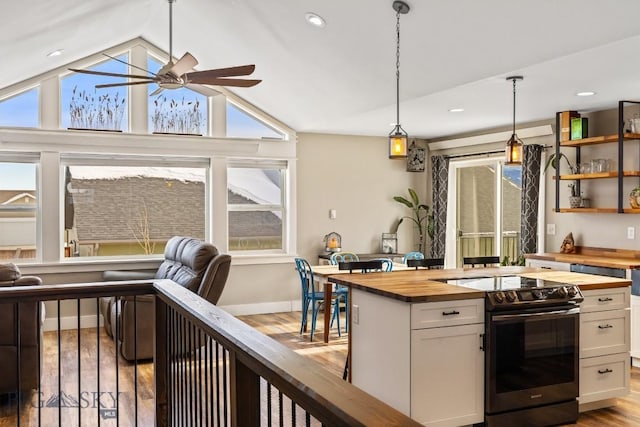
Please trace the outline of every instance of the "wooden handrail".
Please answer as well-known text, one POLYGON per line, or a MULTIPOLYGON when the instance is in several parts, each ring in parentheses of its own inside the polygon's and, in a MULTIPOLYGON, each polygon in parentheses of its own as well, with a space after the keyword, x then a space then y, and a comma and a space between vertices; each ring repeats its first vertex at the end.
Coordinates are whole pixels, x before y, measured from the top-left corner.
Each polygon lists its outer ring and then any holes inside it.
POLYGON ((419 426, 420 424, 337 376, 329 373, 319 364, 299 355, 273 339, 262 334, 224 311, 200 298, 191 292, 169 280, 161 280, 153 284, 161 300, 181 313, 203 331, 219 342, 254 372, 275 386, 324 424, 335 426, 419 426))

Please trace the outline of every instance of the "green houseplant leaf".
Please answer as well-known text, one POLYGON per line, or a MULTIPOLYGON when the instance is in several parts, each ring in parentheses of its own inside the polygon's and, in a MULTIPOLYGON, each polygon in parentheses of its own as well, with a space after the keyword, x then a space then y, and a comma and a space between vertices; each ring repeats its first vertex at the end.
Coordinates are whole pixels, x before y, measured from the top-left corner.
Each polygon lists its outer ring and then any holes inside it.
POLYGON ((430 208, 427 204, 420 203, 419 198, 415 190, 408 187, 409 199, 403 196, 394 196, 393 200, 403 205, 412 210, 412 216, 404 216, 400 218, 396 226, 396 230, 405 218, 411 220, 415 225, 418 235, 418 250, 424 254, 426 247, 426 235, 433 237, 435 224, 431 213, 430 215, 430 208))

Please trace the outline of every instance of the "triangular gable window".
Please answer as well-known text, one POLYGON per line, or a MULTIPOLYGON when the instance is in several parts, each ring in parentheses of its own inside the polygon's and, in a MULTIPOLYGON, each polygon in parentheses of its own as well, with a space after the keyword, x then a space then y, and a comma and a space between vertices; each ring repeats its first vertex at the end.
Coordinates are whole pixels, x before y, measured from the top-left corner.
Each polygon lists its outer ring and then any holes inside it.
POLYGON ((271 139, 284 140, 284 134, 277 131, 265 123, 229 102, 227 102, 227 122, 226 133, 228 137, 241 138, 264 139, 271 139))
POLYGON ((15 127, 39 127, 39 89, 36 87, 0 101, 0 126, 15 127))
MULTIPOLYGON (((124 83, 123 78, 76 73, 72 73, 61 80, 61 124, 62 128, 128 131, 128 91, 127 86, 123 86, 107 88, 95 88, 95 84, 124 83)), ((110 59, 88 68, 89 70, 123 74, 129 72, 128 66, 120 61, 128 62, 128 55, 124 54, 117 57, 117 60, 110 59)))

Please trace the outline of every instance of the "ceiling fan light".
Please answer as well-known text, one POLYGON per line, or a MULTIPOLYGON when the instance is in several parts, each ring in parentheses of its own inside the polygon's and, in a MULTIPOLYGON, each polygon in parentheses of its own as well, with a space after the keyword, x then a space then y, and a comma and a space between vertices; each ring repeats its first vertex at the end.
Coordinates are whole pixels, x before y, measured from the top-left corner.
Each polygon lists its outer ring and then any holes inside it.
POLYGON ((508 141, 506 146, 505 153, 505 165, 518 165, 522 163, 522 157, 523 143, 519 139, 515 133, 514 133, 508 141))
POLYGON ((309 12, 305 14, 305 18, 309 24, 310 24, 315 27, 322 28, 326 27, 326 23, 324 19, 320 16, 312 12, 309 12))
POLYGON ((389 136, 389 158, 392 159, 403 158, 407 157, 407 148, 408 136, 406 132, 398 125, 396 127, 389 136))
POLYGON ((51 52, 50 52, 45 56, 50 57, 60 56, 64 50, 65 49, 58 49, 51 52))

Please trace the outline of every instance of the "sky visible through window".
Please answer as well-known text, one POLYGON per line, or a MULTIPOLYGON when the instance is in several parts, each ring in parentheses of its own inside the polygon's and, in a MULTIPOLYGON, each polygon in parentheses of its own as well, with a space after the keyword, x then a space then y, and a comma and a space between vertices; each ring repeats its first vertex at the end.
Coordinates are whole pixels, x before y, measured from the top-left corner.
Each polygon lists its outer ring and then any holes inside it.
POLYGON ((0 101, 0 126, 17 127, 39 127, 38 95, 40 90, 36 87, 4 100, 0 101))

